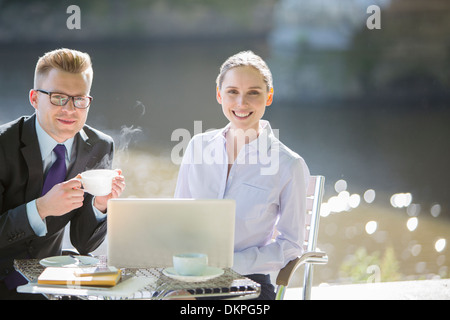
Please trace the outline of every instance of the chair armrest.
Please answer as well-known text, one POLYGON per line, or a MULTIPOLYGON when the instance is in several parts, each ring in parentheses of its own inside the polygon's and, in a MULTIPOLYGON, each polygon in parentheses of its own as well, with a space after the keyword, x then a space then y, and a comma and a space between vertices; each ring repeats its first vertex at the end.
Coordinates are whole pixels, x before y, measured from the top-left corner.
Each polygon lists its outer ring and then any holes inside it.
POLYGON ((320 264, 324 264, 328 262, 328 255, 324 252, 316 251, 314 252, 305 252, 300 256, 291 261, 283 268, 279 272, 276 280, 276 284, 279 285, 287 286, 290 280, 297 268, 303 264, 307 263, 320 264))

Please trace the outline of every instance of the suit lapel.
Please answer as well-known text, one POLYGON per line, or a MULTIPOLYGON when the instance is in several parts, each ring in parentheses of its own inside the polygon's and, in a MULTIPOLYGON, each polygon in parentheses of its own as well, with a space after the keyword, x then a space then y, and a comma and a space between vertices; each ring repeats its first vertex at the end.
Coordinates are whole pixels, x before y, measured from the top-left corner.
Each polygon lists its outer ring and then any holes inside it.
POLYGON ((25 196, 28 202, 29 201, 41 195, 43 183, 43 176, 42 159, 41 155, 35 127, 36 116, 34 115, 24 121, 21 138, 23 145, 21 151, 27 166, 29 176, 25 192, 25 196))
MULTIPOLYGON (((29 175, 25 193, 27 201, 40 197, 42 190, 44 178, 43 174, 42 159, 41 155, 35 127, 36 116, 35 114, 24 121, 21 138, 23 145, 21 151, 27 166, 29 175)), ((66 180, 70 179, 87 169, 89 162, 93 158, 91 153, 93 148, 89 141, 89 138, 83 129, 75 135, 76 143, 76 160, 73 166, 69 169, 66 180)))

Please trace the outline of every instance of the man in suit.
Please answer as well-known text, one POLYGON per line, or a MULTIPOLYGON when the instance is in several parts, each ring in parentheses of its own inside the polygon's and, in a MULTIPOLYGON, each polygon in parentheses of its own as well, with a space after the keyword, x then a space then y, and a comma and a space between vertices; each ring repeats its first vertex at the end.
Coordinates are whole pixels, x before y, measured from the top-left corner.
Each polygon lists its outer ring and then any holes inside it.
POLYGON ((81 182, 74 178, 83 171, 95 168, 111 168, 114 150, 114 143, 111 137, 85 124, 92 99, 89 95, 93 76, 93 71, 89 55, 75 50, 59 49, 47 53, 39 59, 35 69, 34 87, 29 94, 29 99, 36 112, 31 116, 25 116, 6 124, 0 126, 0 299, 31 297, 18 294, 15 288, 25 280, 13 269, 13 259, 42 258, 61 254, 64 227, 70 222, 70 234, 71 242, 81 255, 94 251, 103 241, 106 233, 107 199, 119 197, 125 188, 125 180, 119 170, 119 176, 114 179, 112 193, 106 196, 94 197, 82 190, 81 182), (57 170, 63 177, 49 185, 50 176, 54 177, 57 170))

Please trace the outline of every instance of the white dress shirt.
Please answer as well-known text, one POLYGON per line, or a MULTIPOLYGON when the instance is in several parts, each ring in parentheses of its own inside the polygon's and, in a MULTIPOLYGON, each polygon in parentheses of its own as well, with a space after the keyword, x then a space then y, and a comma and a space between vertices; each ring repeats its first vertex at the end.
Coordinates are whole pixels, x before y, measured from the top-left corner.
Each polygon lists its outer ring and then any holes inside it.
POLYGON ((280 270, 290 261, 302 253, 304 236, 304 223, 306 211, 306 192, 309 175, 309 169, 302 158, 279 141, 275 136, 268 122, 260 119, 261 130, 257 139, 242 147, 228 174, 228 158, 226 150, 226 134, 231 124, 224 128, 196 135, 189 143, 181 164, 175 194, 175 198, 198 198, 235 199, 236 205, 235 248, 233 269, 241 274, 269 273, 280 270), (275 226, 279 235, 272 241, 275 226))

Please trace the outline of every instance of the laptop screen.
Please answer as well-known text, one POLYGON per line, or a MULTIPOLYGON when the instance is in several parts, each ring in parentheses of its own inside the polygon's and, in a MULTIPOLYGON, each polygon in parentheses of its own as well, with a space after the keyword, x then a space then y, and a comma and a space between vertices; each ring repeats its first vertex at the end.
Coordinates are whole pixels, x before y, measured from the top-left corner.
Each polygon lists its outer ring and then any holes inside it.
POLYGON ((206 200, 188 199, 154 199, 146 198, 142 199, 130 198, 122 199, 111 199, 108 205, 107 231, 108 249, 108 264, 119 268, 128 267, 132 268, 165 267, 172 266, 172 258, 174 254, 191 252, 208 254, 208 265, 221 268, 232 267, 233 263, 235 215, 235 200, 223 199, 210 199, 206 200))

